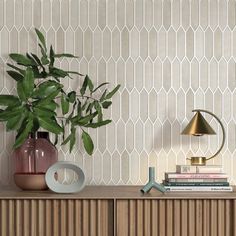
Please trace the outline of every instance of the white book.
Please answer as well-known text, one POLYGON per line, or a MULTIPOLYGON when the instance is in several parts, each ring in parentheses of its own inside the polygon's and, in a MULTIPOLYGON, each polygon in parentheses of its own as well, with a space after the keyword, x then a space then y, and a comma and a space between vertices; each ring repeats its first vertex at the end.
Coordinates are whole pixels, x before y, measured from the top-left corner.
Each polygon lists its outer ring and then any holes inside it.
POLYGON ((197 173, 223 173, 223 170, 222 166, 212 166, 208 165, 210 166, 198 166, 197 169, 197 173))
POLYGON ((179 173, 197 173, 196 170, 196 166, 188 165, 176 165, 176 172, 179 173))
POLYGON ((167 186, 165 187, 167 191, 190 191, 195 192, 193 191, 210 192, 232 192, 233 190, 232 186, 168 186, 167 188, 167 186))
POLYGON ((176 172, 179 173, 223 173, 223 169, 221 165, 210 165, 200 166, 184 165, 176 165, 176 172))

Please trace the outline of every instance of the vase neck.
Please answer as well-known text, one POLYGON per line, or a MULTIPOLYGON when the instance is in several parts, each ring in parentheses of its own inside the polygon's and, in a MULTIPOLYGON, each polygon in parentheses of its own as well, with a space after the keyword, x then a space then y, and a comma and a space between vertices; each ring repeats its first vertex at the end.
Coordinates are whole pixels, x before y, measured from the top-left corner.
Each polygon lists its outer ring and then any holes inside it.
POLYGON ((31 133, 29 134, 29 138, 33 138, 37 139, 41 138, 49 140, 49 133, 47 132, 38 131, 40 132, 31 133))

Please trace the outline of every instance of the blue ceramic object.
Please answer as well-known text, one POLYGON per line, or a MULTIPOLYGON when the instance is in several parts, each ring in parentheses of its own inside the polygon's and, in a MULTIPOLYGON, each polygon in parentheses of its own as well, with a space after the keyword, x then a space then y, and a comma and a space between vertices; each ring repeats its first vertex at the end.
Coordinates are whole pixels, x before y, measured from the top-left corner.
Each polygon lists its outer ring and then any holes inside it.
POLYGON ((160 184, 158 184, 155 180, 155 167, 149 167, 149 181, 141 190, 142 193, 147 193, 153 188, 154 188, 163 193, 167 191, 166 190, 165 187, 160 184))

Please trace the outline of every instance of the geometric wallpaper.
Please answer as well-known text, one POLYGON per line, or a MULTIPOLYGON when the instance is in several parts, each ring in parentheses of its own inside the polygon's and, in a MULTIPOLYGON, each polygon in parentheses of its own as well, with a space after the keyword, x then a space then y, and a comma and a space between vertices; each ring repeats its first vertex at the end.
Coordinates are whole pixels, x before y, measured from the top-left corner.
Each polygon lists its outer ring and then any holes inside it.
MULTIPOLYGON (((220 118, 226 129, 226 143, 220 155, 207 163, 212 164, 222 164, 225 171, 229 176, 231 184, 236 184, 236 66, 236 2, 232 0, 132 0, 13 0, 0 0, 0 93, 11 93, 15 91, 15 83, 7 76, 5 67, 10 51, 23 53, 27 51, 37 52, 37 43, 33 27, 39 28, 45 35, 48 45, 53 44, 57 53, 64 52, 76 54, 78 59, 59 61, 62 67, 79 71, 83 74, 89 74, 94 83, 110 82, 110 88, 121 83, 121 88, 114 98, 112 107, 105 115, 113 119, 112 123, 97 130, 88 130, 94 141, 95 149, 92 157, 86 155, 79 140, 73 153, 69 153, 68 147, 58 147, 61 160, 68 160, 76 162, 85 170, 88 184, 106 184, 110 185, 143 184, 147 181, 149 166, 155 166, 158 181, 162 180, 166 171, 175 171, 175 165, 188 163, 185 158, 194 155, 208 156, 214 153, 220 145, 222 137, 220 127, 214 119, 208 115, 205 116, 217 133, 213 136, 196 137, 180 136, 181 131, 192 117, 192 109, 199 108, 211 111, 220 118)), ((4 125, 0 123, 0 184, 7 185, 12 183, 11 156, 11 148, 14 138, 14 133, 6 133, 4 125)), ((66 89, 78 89, 82 82, 78 78, 65 83, 66 89)), ((65 172, 63 181, 69 181, 70 176, 65 172)))

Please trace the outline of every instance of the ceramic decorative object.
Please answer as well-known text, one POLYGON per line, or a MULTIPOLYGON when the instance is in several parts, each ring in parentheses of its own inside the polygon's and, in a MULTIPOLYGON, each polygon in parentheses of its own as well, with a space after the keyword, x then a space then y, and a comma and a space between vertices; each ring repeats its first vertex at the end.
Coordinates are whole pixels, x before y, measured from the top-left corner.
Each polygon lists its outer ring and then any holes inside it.
POLYGON ((58 152, 54 145, 50 142, 49 137, 49 132, 36 132, 35 135, 31 134, 29 136, 26 140, 23 145, 18 148, 14 150, 13 154, 14 172, 14 180, 17 186, 24 190, 44 190, 48 188, 45 181, 45 174, 47 170, 50 166, 58 161, 58 152))
POLYGON ((147 193, 153 188, 154 188, 163 193, 166 192, 165 186, 164 188, 161 184, 158 184, 155 180, 155 167, 149 167, 149 181, 141 190, 142 193, 147 193))
POLYGON ((57 193, 73 193, 81 191, 84 188, 85 184, 85 175, 83 171, 80 167, 76 165, 72 162, 61 161, 54 164, 47 170, 45 178, 47 185, 51 190, 57 193), (57 171, 62 168, 69 169, 73 170, 78 176, 78 180, 70 184, 66 184, 66 185, 59 183, 55 178, 57 171))

